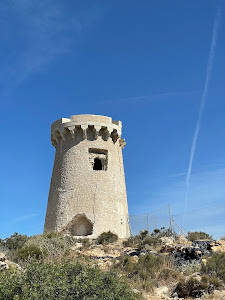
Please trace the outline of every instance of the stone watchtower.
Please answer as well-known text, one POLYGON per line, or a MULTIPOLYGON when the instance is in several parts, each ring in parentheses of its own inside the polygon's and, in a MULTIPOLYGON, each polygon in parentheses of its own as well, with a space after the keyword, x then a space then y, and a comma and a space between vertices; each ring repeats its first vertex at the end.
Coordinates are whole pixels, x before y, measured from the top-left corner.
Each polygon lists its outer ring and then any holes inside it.
POLYGON ((54 122, 51 128, 51 140, 53 145, 56 149, 54 165, 50 187, 46 217, 45 221, 44 232, 63 232, 75 236, 85 236, 89 235, 94 238, 103 232, 110 231, 117 234, 121 238, 125 238, 130 236, 128 216, 128 210, 124 172, 122 152, 125 142, 121 138, 122 123, 119 121, 113 121, 110 117, 95 115, 75 115, 70 118, 63 118, 54 122))

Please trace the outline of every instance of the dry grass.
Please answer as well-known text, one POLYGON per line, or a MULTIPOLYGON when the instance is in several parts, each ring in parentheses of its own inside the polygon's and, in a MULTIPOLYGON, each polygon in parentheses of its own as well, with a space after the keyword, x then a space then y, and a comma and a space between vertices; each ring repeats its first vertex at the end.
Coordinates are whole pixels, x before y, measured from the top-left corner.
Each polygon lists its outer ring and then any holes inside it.
POLYGON ((41 251, 47 253, 47 256, 53 258, 63 256, 69 253, 70 248, 78 242, 78 240, 74 238, 69 236, 65 236, 58 234, 54 234, 48 235, 50 234, 44 235, 37 235, 30 237, 30 238, 25 244, 25 246, 31 246, 31 245, 39 247, 41 251))
POLYGON ((177 282, 180 277, 180 272, 177 271, 174 265, 174 260, 172 256, 161 256, 153 254, 147 254, 141 256, 138 258, 126 256, 122 256, 119 261, 119 262, 114 265, 114 267, 117 271, 121 272, 122 275, 126 277, 131 286, 133 286, 138 289, 142 289, 148 291, 154 291, 155 287, 167 284, 171 284, 173 282, 177 282))

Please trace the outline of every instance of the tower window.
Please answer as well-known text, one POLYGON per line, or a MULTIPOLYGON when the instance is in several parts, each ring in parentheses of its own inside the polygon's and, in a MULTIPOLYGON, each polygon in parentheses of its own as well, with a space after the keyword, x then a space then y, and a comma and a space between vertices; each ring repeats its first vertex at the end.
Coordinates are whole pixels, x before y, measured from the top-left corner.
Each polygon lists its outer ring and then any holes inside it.
POLYGON ((103 170, 103 168, 101 160, 99 158, 95 158, 94 161, 93 170, 103 170))
POLYGON ((104 149, 101 149, 89 148, 89 159, 90 165, 92 170, 99 170, 106 171, 108 167, 108 151, 104 149))

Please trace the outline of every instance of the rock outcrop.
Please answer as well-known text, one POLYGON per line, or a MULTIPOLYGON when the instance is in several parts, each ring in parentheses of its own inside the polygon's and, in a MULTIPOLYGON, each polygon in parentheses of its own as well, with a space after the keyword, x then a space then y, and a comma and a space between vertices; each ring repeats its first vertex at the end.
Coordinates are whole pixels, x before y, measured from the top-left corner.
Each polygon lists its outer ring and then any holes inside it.
POLYGON ((21 267, 17 264, 13 262, 8 260, 5 254, 0 252, 0 271, 4 270, 13 269, 21 270, 21 267))

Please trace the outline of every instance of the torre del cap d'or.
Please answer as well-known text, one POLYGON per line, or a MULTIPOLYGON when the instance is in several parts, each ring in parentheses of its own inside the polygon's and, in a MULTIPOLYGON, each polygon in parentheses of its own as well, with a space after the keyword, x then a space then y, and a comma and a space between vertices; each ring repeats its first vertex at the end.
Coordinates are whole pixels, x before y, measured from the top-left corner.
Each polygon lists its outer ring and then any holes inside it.
POLYGON ((44 232, 60 232, 74 236, 87 236, 95 238, 103 232, 111 231, 116 234, 121 238, 126 238, 130 236, 127 199, 122 152, 125 143, 121 136, 122 125, 121 121, 112 121, 112 118, 106 116, 92 115, 75 115, 70 118, 63 118, 54 122, 51 128, 51 140, 53 145, 56 149, 55 158, 49 194, 45 223, 44 228, 44 232))

